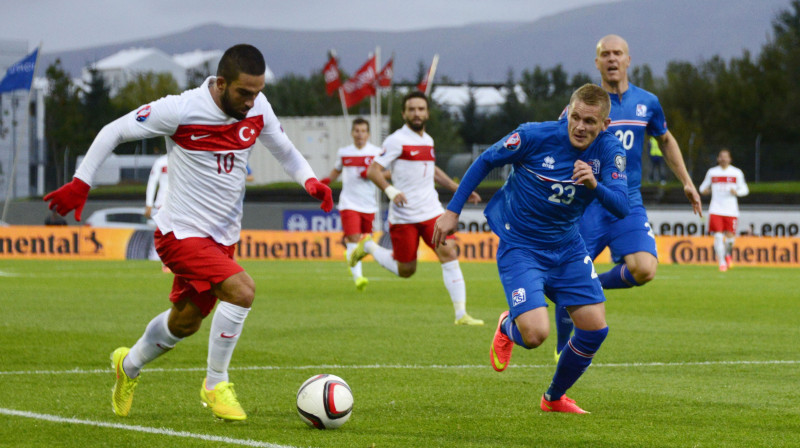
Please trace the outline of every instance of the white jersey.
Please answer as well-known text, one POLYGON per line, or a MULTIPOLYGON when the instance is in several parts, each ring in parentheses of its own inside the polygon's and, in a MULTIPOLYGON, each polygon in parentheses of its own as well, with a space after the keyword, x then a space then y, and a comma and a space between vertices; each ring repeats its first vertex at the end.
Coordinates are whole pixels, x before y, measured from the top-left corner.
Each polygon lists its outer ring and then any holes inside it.
POLYGON ((165 154, 157 158, 151 169, 146 190, 146 199, 145 206, 152 207, 156 210, 160 209, 163 205, 166 198, 169 185, 167 164, 169 156, 165 154))
POLYGON ((343 185, 338 204, 338 210, 351 210, 363 213, 376 213, 378 209, 376 194, 378 189, 371 181, 362 175, 375 157, 381 153, 381 148, 367 142, 364 147, 359 149, 352 145, 338 149, 337 158, 334 166, 335 170, 341 172, 343 185))
POLYGON ((260 92, 244 119, 238 120, 227 115, 215 104, 208 87, 216 78, 210 77, 199 87, 185 92, 178 96, 167 96, 133 111, 104 127, 94 141, 75 176, 90 184, 98 167, 118 144, 126 141, 163 136, 170 137, 168 165, 169 199, 154 219, 163 234, 173 232, 177 239, 192 237, 210 237, 220 244, 231 245, 239 241, 248 158, 257 137, 267 147, 293 179, 302 185, 314 175, 313 170, 285 134, 266 97, 260 92))
POLYGON ((393 224, 419 223, 441 215, 443 211, 434 183, 435 162, 434 143, 430 135, 426 133, 420 135, 405 125, 387 137, 383 144, 383 153, 375 158, 375 162, 392 170, 392 185, 406 195, 407 203, 400 208, 392 202, 389 212, 388 221, 393 224))
POLYGON ((749 190, 742 171, 734 166, 730 165, 724 169, 720 166, 716 166, 708 170, 699 190, 704 191, 711 186, 711 200, 708 213, 721 216, 739 217, 738 202, 737 198, 749 194, 749 190))

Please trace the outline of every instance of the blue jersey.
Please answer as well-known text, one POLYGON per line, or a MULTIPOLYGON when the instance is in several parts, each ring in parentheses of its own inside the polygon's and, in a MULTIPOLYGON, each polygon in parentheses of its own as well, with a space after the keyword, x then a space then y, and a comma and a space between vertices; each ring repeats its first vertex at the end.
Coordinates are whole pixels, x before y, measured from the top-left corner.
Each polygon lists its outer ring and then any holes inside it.
POLYGON ((627 167, 628 193, 631 207, 643 205, 641 193, 642 161, 642 155, 646 138, 645 133, 655 137, 665 134, 668 130, 662 107, 655 95, 630 83, 628 90, 621 95, 609 93, 611 101, 611 109, 609 115, 611 122, 608 131, 614 134, 620 141, 627 154, 627 167))
POLYGON ((484 211, 489 225, 502 241, 512 245, 540 247, 557 247, 579 238, 577 222, 589 203, 596 198, 617 215, 623 216, 628 213, 625 153, 618 140, 609 131, 601 132, 588 148, 582 151, 575 148, 570 144, 567 127, 568 121, 566 119, 556 122, 532 123, 523 124, 508 136, 489 148, 471 165, 447 209, 459 214, 468 196, 492 168, 513 163, 513 168, 505 184, 494 196, 484 211), (580 159, 591 165, 599 186, 593 190, 571 180, 575 161, 580 159))

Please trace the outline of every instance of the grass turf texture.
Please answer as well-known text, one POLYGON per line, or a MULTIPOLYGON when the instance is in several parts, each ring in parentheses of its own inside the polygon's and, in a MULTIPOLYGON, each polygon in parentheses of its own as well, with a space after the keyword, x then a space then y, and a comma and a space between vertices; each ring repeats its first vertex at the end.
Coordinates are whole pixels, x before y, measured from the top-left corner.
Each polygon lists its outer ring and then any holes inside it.
MULTIPOLYGON (((715 267, 661 266, 656 280, 641 289, 608 291, 607 315, 611 331, 592 367, 568 394, 591 415, 545 414, 537 408, 553 374, 555 334, 540 348, 529 352, 516 347, 509 370, 496 374, 489 365, 489 347, 498 314, 506 307, 494 264, 461 264, 467 283, 469 313, 488 322, 485 327, 456 327, 438 264, 422 263, 414 277, 405 281, 385 272, 368 258, 363 266, 371 282, 364 294, 356 292, 344 262, 243 262, 257 283, 257 298, 233 358, 230 375, 249 418, 245 423, 221 424, 200 406, 199 391, 205 371, 209 319, 199 332, 144 369, 129 418, 118 418, 111 412, 110 391, 114 379, 107 356, 119 345, 132 346, 153 316, 167 308, 171 276, 162 274, 157 263, 143 261, 107 262, 0 261, 0 408, 97 422, 140 426, 296 447, 517 447, 796 446, 800 443, 800 328, 799 277, 795 269, 737 268, 720 274, 715 267), (353 389, 355 404, 352 419, 337 431, 319 431, 308 428, 295 414, 295 394, 301 382, 318 372, 341 375, 353 389)), ((103 427, 4 415, 0 419, 0 446, 28 447, 181 446, 236 446, 223 443, 103 427)))

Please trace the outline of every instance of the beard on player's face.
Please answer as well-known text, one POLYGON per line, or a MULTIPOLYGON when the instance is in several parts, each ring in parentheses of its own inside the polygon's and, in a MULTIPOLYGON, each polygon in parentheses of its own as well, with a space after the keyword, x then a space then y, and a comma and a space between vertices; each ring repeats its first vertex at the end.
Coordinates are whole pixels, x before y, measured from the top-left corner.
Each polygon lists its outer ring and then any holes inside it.
POLYGON ((230 87, 226 86, 225 90, 223 92, 220 100, 221 100, 222 109, 224 113, 238 120, 242 120, 246 117, 247 111, 237 110, 236 106, 235 106, 230 94, 230 87))
POLYGON ((413 131, 417 132, 421 132, 425 127, 426 120, 420 119, 422 118, 415 117, 410 120, 406 119, 406 123, 413 131))

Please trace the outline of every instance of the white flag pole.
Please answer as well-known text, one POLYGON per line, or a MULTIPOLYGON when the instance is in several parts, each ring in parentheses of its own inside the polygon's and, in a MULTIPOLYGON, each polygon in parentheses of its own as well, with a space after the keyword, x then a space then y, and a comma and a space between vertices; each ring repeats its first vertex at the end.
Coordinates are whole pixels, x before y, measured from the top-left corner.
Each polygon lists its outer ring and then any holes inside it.
MULTIPOLYGON (((0 217, 0 221, 5 222, 6 217, 12 193, 12 187, 15 182, 16 170, 19 152, 18 142, 16 136, 17 132, 16 107, 16 91, 12 91, 12 136, 14 153, 10 176, 8 180, 7 188, 2 213, 0 217)), ((37 49, 33 72, 31 76, 31 84, 25 97, 24 113, 26 114, 26 122, 29 122, 28 115, 30 101, 31 91, 33 87, 33 80, 38 66, 41 53, 41 42, 37 49)))
POLYGON ((435 53, 428 75, 426 89, 424 93, 427 97, 429 95, 432 88, 433 81, 437 67, 439 59, 439 55, 435 53))

